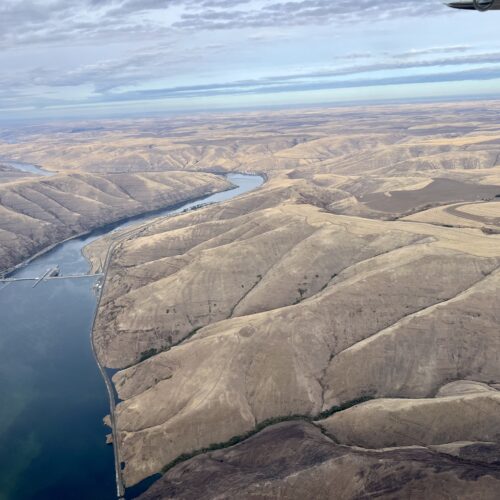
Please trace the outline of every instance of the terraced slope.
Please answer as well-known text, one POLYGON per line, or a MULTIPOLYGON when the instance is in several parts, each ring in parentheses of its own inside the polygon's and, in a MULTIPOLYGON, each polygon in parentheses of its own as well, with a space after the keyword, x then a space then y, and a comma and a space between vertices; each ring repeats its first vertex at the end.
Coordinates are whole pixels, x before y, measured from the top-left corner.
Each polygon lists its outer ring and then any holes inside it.
POLYGON ((82 173, 66 175, 62 174, 41 179, 37 178, 8 183, 0 185, 0 270, 7 269, 40 251, 71 236, 86 232, 111 222, 147 211, 178 203, 228 188, 231 185, 222 178, 207 174, 199 174, 170 172, 168 173, 147 173, 98 175, 82 173))

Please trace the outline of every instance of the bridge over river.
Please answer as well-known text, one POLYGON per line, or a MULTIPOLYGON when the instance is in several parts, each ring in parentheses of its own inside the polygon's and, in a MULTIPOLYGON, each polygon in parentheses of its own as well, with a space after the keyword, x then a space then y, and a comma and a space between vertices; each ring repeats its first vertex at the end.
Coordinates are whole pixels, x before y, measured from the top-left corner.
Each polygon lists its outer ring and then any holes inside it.
MULTIPOLYGON (((105 275, 102 273, 89 274, 87 273, 77 274, 61 275, 58 266, 47 269, 41 276, 33 277, 14 277, 8 278, 4 277, 0 278, 0 285, 3 284, 3 287, 0 286, 0 291, 4 289, 10 284, 18 282, 33 282, 32 288, 34 288, 42 282, 46 281, 57 280, 101 278, 105 275)), ((100 287, 100 282, 96 281, 96 286, 100 287)))

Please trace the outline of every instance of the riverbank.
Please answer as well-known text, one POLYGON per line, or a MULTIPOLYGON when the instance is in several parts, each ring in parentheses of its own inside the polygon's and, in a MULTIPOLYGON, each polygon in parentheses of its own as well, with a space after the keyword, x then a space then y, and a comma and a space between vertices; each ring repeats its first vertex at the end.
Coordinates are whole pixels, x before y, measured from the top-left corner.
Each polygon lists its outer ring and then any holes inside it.
POLYGON ((73 173, 41 178, 32 177, 27 180, 0 185, 0 194, 2 214, 0 228, 0 260, 3 270, 12 269, 21 262, 57 243, 94 230, 98 231, 110 223, 120 221, 184 203, 228 189, 232 186, 224 179, 214 174, 173 172, 142 172, 131 174, 91 174, 73 173))
MULTIPOLYGON (((141 212, 136 208, 132 211, 136 213, 130 213, 103 221, 101 216, 97 217, 95 224, 87 222, 76 222, 72 225, 86 225, 90 227, 64 238, 44 246, 28 257, 15 264, 0 270, 0 275, 10 275, 17 270, 24 267, 34 260, 50 252, 62 244, 80 238, 84 238, 96 234, 99 236, 119 227, 133 223, 135 221, 161 214, 167 211, 175 210, 194 201, 200 201, 208 197, 218 193, 235 189, 235 186, 227 182, 221 183, 215 176, 211 179, 217 179, 217 182, 212 182, 213 186, 212 190, 206 191, 207 187, 202 184, 191 187, 188 180, 185 181, 187 193, 183 198, 179 192, 171 189, 162 195, 165 196, 170 192, 175 201, 162 206, 149 209, 147 205, 152 202, 144 202, 141 212)), ((55 228, 54 234, 64 234, 66 228, 59 229, 55 228)), ((181 175, 181 180, 184 180, 185 173, 181 175)), ((197 182, 204 180, 198 176, 197 182)))
POLYGON ((39 175, 40 176, 51 176, 57 174, 57 172, 52 172, 44 169, 40 166, 13 160, 8 159, 0 158, 0 164, 2 164, 22 172, 39 175))
MULTIPOLYGON (((101 301, 106 285, 106 280, 110 262, 114 251, 117 245, 130 238, 137 235, 151 225, 178 214, 187 210, 201 208, 208 205, 208 203, 198 206, 199 202, 203 200, 197 200, 178 207, 174 212, 162 217, 154 217, 146 223, 127 231, 118 233, 116 237, 111 241, 107 247, 104 260, 100 257, 100 261, 103 262, 102 269, 103 277, 102 286, 99 291, 91 330, 91 346, 93 355, 102 377, 105 383, 110 405, 109 422, 112 433, 115 468, 115 473, 117 492, 117 498, 122 499, 125 494, 125 484, 121 472, 121 462, 119 445, 119 441, 117 433, 115 416, 116 398, 113 384, 108 375, 105 366, 102 364, 96 351, 93 334, 101 301)), ((82 253, 92 267, 92 262, 96 260, 88 245, 82 249, 82 253)), ((233 174, 233 181, 235 176, 248 176, 248 174, 233 174)), ((260 177, 262 181, 259 186, 265 182, 264 176, 253 176, 260 177)), ((239 188, 225 190, 228 192, 239 188)), ((219 203, 225 201, 220 199, 219 203)), ((104 238, 109 238, 109 235, 104 238)))
MULTIPOLYGON (((0 290, 0 313, 3 319, 0 349, 4 362, 0 368, 0 377, 3 383, 0 393, 0 407, 6 409, 0 416, 0 490, 9 498, 47 500, 57 498, 108 500, 116 495, 116 470, 120 470, 119 462, 115 464, 113 449, 105 444, 106 430, 102 423, 102 417, 109 413, 114 390, 105 371, 96 370, 96 362, 92 350, 92 322, 97 310, 98 293, 97 280, 91 276, 81 279, 64 279, 44 281, 34 288, 29 282, 15 282, 0 290)), ((24 277, 36 276, 57 264, 63 274, 88 274, 89 264, 82 253, 83 248, 103 235, 122 226, 128 235, 158 218, 158 210, 104 226, 83 235, 76 235, 30 258, 28 263, 12 272, 11 276, 24 277)), ((181 212, 185 209, 206 202, 229 199, 256 186, 243 186, 238 180, 236 188, 201 197, 159 211, 163 215, 181 212)))

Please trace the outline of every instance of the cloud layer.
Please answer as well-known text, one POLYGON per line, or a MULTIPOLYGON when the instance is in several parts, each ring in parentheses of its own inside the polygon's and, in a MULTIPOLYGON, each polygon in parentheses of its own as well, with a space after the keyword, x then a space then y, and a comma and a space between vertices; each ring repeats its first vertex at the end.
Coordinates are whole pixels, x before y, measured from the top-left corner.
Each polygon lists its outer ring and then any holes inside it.
POLYGON ((80 36, 88 40, 103 37, 110 39, 133 36, 149 36, 153 33, 164 34, 166 30, 211 30, 274 27, 326 25, 344 22, 353 23, 419 16, 435 15, 438 10, 436 0, 357 0, 305 0, 281 2, 249 0, 48 0, 3 0, 0 6, 0 42, 4 48, 20 44, 56 43, 66 40, 74 41, 80 36))
POLYGON ((500 47, 485 43, 495 39, 493 17, 458 14, 441 5, 440 0, 149 0, 2 0, 0 7, 0 63, 4 69, 0 75, 0 110, 15 115, 16 110, 72 107, 143 101, 178 101, 177 107, 189 99, 203 107, 227 95, 235 105, 245 96, 288 94, 311 91, 329 91, 329 97, 335 89, 354 89, 464 81, 464 93, 468 93, 466 82, 500 79, 500 47))

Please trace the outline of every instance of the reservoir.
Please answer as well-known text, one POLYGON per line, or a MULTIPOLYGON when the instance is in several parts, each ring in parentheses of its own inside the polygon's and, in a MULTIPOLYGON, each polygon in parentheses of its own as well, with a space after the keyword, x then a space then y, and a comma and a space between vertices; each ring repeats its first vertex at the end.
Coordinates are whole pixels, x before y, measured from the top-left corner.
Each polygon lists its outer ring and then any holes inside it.
MULTIPOLYGON (((78 279, 59 279, 45 280, 34 286, 34 281, 22 281, 0 285, 0 500, 23 500, 27 499, 48 500, 108 500, 116 498, 116 491, 113 449, 105 444, 105 437, 110 431, 102 422, 102 418, 110 412, 106 389, 92 354, 90 336, 97 298, 94 289, 96 278, 86 277, 78 279)), ((252 190, 263 184, 263 178, 256 175, 228 174, 228 178, 237 188, 169 209, 159 210, 99 229, 86 236, 67 241, 14 272, 10 278, 40 277, 49 269, 58 266, 61 275, 89 273, 89 265, 82 253, 82 247, 108 232, 158 216, 178 213, 199 204, 224 201, 252 190)))

